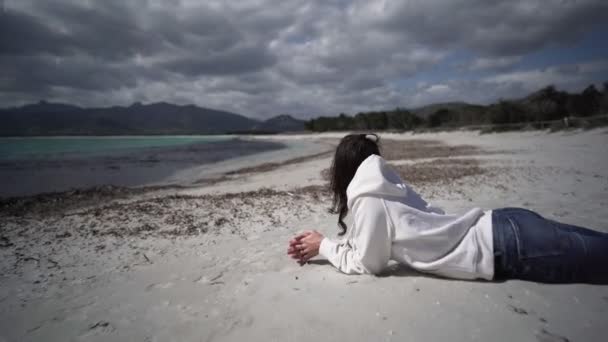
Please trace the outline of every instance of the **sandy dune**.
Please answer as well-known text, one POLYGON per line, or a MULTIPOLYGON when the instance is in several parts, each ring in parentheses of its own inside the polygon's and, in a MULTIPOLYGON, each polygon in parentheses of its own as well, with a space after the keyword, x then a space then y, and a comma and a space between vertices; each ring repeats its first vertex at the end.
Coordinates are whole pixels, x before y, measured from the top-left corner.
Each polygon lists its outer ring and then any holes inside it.
MULTIPOLYGON (((317 229, 331 236, 337 231, 334 217, 326 212, 329 203, 322 171, 330 166, 329 154, 272 167, 237 173, 218 182, 192 187, 144 191, 120 196, 100 197, 94 201, 29 203, 4 204, 0 209, 0 341, 438 341, 604 341, 608 335, 608 287, 582 284, 550 285, 519 281, 498 283, 447 280, 421 274, 394 264, 382 277, 342 275, 321 259, 301 267, 285 256, 288 238, 302 229, 317 229)), ((550 133, 542 131, 479 135, 475 132, 419 134, 383 134, 386 156, 424 197, 450 212, 459 212, 474 206, 485 208, 523 206, 555 219, 608 232, 608 159, 605 151, 608 140, 607 129, 550 133)), ((330 144, 343 134, 262 137, 281 140, 320 139, 330 144)))

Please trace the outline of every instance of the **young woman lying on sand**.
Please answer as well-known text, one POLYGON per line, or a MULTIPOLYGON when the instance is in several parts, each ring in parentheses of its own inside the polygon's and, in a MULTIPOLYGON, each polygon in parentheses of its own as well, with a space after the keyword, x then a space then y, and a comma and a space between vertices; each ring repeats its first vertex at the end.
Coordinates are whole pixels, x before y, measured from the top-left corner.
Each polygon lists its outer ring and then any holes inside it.
POLYGON ((333 211, 339 214, 338 224, 345 239, 338 244, 316 231, 307 231, 293 238, 289 243, 288 254, 302 264, 319 254, 341 271, 348 274, 377 274, 383 271, 390 259, 420 271, 451 278, 496 280, 517 279, 554 283, 583 282, 608 284, 608 234, 547 219, 532 211, 520 208, 506 208, 484 211, 476 207, 463 214, 445 214, 441 209, 431 206, 406 184, 380 155, 377 136, 373 134, 352 134, 344 137, 337 147, 331 169, 331 188, 333 192, 333 211), (353 224, 348 230, 343 220, 349 211, 353 216, 353 224))

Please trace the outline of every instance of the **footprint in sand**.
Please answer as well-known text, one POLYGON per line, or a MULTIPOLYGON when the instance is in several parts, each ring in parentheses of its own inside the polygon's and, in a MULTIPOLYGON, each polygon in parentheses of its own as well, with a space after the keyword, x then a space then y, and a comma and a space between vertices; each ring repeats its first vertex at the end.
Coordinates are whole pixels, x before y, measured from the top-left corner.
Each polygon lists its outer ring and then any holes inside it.
POLYGON ((146 287, 146 291, 149 291, 157 289, 166 289, 170 288, 174 286, 174 283, 170 282, 166 282, 168 283, 161 283, 151 284, 146 287))
POLYGON ((541 329, 535 333, 537 341, 542 342, 569 342, 569 339, 565 337, 555 334, 552 333, 544 329, 541 329))

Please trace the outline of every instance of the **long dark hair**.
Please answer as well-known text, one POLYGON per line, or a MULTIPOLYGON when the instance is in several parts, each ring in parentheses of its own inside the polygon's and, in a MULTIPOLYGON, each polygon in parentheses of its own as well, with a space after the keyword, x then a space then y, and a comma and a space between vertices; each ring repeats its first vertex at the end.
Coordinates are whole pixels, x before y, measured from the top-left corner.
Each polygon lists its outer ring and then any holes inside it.
POLYGON ((380 156, 379 137, 375 134, 350 134, 342 138, 336 149, 332 165, 330 171, 330 188, 333 193, 333 201, 330 213, 339 214, 338 223, 340 230, 339 235, 343 235, 346 231, 347 227, 343 220, 348 213, 346 189, 353 178, 359 165, 368 157, 373 154, 380 156))

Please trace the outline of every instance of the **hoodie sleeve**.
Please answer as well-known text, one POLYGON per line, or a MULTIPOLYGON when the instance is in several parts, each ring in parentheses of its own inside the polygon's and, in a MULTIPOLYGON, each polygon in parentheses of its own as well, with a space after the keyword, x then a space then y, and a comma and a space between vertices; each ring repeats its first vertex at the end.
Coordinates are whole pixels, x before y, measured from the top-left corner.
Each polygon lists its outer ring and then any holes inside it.
POLYGON ((353 214, 352 237, 349 242, 337 243, 325 237, 321 243, 319 253, 330 261, 339 270, 347 274, 376 274, 381 272, 386 266, 390 258, 392 238, 390 233, 384 204, 382 199, 371 197, 361 197, 353 207, 353 214))

